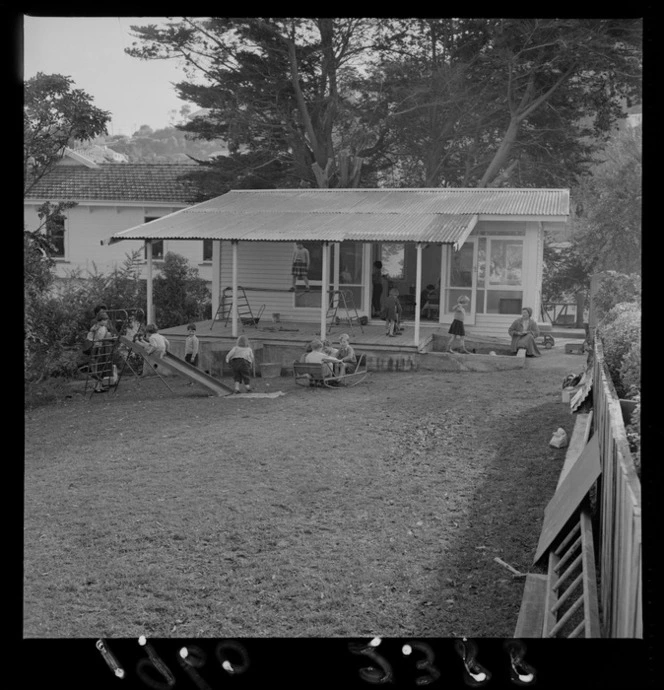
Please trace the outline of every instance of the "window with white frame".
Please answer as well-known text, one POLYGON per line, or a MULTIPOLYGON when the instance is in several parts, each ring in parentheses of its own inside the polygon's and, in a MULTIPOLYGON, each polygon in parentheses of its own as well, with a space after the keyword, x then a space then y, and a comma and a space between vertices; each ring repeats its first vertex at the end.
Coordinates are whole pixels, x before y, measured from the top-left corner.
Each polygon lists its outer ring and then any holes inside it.
MULTIPOLYGON (((164 260, 164 244, 163 240, 152 240, 152 260, 164 260)), ((146 216, 144 219, 144 223, 148 223, 155 220, 160 217, 154 217, 146 216)), ((144 255, 146 261, 147 259, 147 241, 144 248, 144 255)))
POLYGON ((204 239, 202 243, 202 262, 211 262, 213 257, 213 240, 209 239, 204 239))
POLYGON ((46 223, 46 236, 51 245, 51 257, 57 259, 65 259, 65 217, 61 215, 57 215, 48 219, 46 223))
POLYGON ((498 314, 521 314, 523 295, 523 239, 519 237, 500 237, 488 236, 479 238, 478 246, 477 293, 477 313, 498 314))

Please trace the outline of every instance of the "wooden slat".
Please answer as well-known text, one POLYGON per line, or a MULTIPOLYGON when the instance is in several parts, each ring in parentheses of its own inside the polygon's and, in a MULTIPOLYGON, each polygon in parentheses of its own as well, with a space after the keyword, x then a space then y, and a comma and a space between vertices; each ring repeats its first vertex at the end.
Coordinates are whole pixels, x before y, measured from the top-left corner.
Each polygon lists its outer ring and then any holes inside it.
POLYGON ((553 587, 553 575, 555 567, 559 560, 558 556, 553 552, 549 552, 548 567, 547 588, 545 604, 543 631, 543 637, 548 637, 550 632, 556 624, 556 617, 553 610, 557 601, 557 594, 553 587))
POLYGON ((555 550, 554 553, 559 556, 561 555, 568 545, 573 538, 578 534, 580 534, 580 525, 577 523, 575 523, 573 528, 571 528, 567 535, 560 544, 555 550))
POLYGON ((575 579, 567 588, 560 597, 555 604, 552 609, 552 613, 557 613, 561 606, 569 599, 572 594, 578 587, 583 581, 584 577, 584 573, 582 571, 575 579))
POLYGON ((524 591, 514 636, 516 638, 541 638, 543 633, 543 627, 548 576, 541 574, 528 574, 525 580, 524 591))
POLYGON ((584 619, 568 636, 568 638, 571 639, 579 637, 580 635, 584 630, 586 626, 586 622, 584 619))
POLYGON ((593 411, 586 413, 581 413, 575 414, 576 418, 570 441, 565 456, 564 464, 559 477, 557 487, 561 485, 569 470, 574 464, 585 447, 590 437, 592 426, 593 411))
POLYGON ((553 629, 549 632, 548 637, 555 637, 558 632, 562 629, 567 622, 574 614, 583 604, 583 596, 579 596, 579 597, 574 603, 567 611, 557 622, 553 629))
POLYGON ((642 575, 641 550, 641 488, 627 440, 619 402, 605 364, 601 342, 596 340, 593 378, 595 434, 599 437, 602 473, 599 483, 599 550, 597 566, 600 578, 599 596, 602 613, 601 629, 603 637, 641 637, 643 633, 642 620, 642 606, 639 595, 642 575))
POLYGON ((572 562, 565 571, 553 585, 552 589, 557 592, 560 588, 562 584, 577 567, 581 564, 582 556, 580 553, 572 562))
MULTIPOLYGON (((566 564, 575 553, 581 544, 581 535, 579 535, 572 545, 570 545, 566 552, 557 565, 555 571, 557 573, 559 573, 563 566, 567 565, 566 564)), ((559 555, 558 551, 555 552, 559 555)))
POLYGON ((545 510, 544 521, 534 560, 536 564, 552 544, 573 515, 599 476, 601 471, 599 460, 599 448, 597 436, 593 436, 580 455, 555 493, 545 510))
POLYGON ((589 638, 596 638, 601 636, 599 614, 593 539, 590 515, 583 509, 580 515, 581 534, 582 538, 584 617, 586 622, 585 629, 585 636, 589 638))

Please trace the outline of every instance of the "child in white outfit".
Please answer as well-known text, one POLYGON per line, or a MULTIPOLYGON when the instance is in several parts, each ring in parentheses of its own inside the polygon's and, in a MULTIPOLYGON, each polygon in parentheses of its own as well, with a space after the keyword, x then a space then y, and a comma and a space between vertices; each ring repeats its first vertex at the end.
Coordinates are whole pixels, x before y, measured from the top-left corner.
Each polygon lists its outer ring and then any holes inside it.
POLYGON ((155 356, 162 359, 170 347, 169 341, 164 336, 159 333, 156 324, 149 324, 146 329, 146 333, 148 337, 148 345, 146 349, 147 353, 155 356))
POLYGON ((254 354, 252 349, 249 345, 248 336, 242 335, 238 337, 236 344, 229 352, 226 357, 226 362, 230 364, 233 371, 235 389, 235 393, 240 393, 240 383, 244 384, 246 393, 251 391, 250 382, 254 364, 254 354))

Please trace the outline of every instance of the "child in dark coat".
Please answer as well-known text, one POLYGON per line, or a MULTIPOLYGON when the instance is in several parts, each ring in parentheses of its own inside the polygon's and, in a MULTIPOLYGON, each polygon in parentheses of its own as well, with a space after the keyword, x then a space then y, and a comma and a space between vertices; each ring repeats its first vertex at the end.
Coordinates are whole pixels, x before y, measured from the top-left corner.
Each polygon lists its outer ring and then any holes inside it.
POLYGON ((398 288, 391 288, 388 295, 384 303, 384 317, 386 321, 386 336, 393 337, 399 333, 399 326, 402 310, 401 304, 398 299, 399 293, 398 288))

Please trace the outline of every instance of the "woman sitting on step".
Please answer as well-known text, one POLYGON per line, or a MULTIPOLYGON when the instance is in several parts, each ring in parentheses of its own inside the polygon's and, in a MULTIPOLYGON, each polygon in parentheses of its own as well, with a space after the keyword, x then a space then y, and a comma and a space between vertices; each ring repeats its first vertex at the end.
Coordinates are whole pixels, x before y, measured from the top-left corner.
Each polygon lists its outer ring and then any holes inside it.
POLYGON ((532 309, 526 306, 522 311, 522 316, 514 321, 508 329, 508 334, 512 337, 511 348, 515 355, 521 348, 525 349, 527 357, 537 357, 541 354, 534 339, 540 336, 538 324, 532 317, 532 309))

